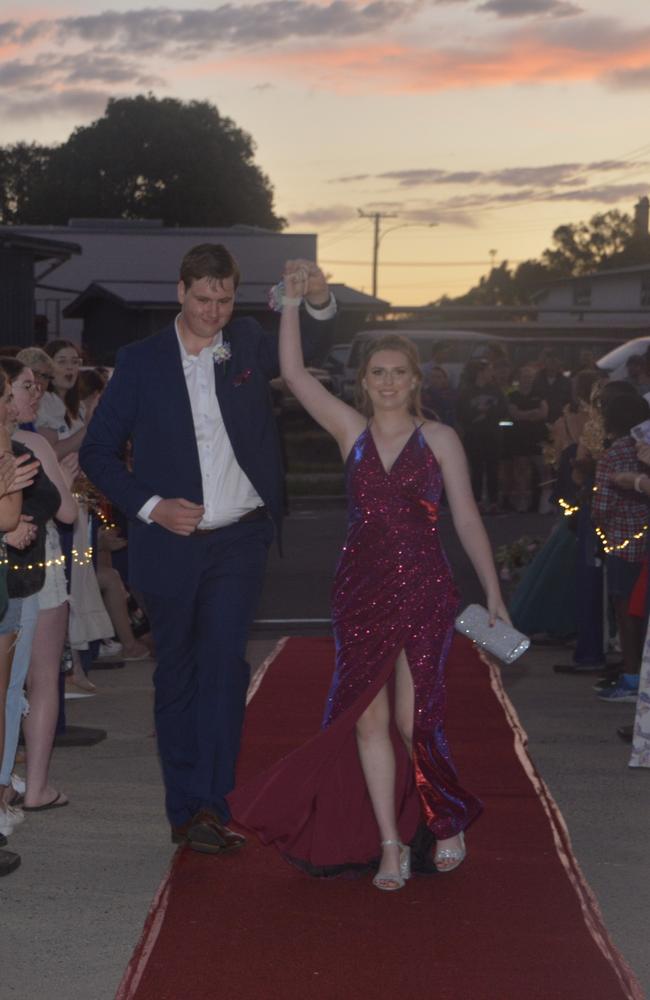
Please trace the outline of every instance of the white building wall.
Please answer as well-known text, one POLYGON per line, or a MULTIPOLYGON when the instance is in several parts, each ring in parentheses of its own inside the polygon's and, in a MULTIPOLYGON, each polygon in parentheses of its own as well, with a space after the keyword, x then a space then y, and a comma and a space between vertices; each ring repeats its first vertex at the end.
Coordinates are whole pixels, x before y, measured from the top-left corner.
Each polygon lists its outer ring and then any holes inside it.
POLYGON ((568 281, 549 287, 544 298, 540 303, 539 321, 562 324, 587 322, 591 325, 601 325, 606 326, 618 323, 641 323, 645 317, 640 313, 642 282, 650 275, 650 271, 627 274, 615 274, 594 278, 586 277, 578 281, 568 281), (576 291, 587 286, 590 290, 590 303, 576 303, 576 291), (598 315, 589 310, 611 310, 598 315), (545 308, 556 310, 572 310, 565 312, 547 312, 545 308), (584 307, 584 313, 580 311, 584 307))

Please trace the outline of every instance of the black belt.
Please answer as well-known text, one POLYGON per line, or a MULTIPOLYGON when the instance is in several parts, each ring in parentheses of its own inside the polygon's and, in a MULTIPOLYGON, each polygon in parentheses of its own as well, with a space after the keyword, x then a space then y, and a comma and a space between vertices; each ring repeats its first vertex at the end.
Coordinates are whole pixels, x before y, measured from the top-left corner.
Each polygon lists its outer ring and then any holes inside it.
POLYGON ((268 512, 266 506, 262 505, 244 514, 239 518, 237 523, 241 523, 262 520, 266 520, 268 516, 268 512))
MULTIPOLYGON (((235 523, 244 523, 263 520, 267 520, 268 514, 267 507, 262 505, 247 512, 240 517, 238 519, 235 523)), ((218 527, 212 528, 199 528, 195 529, 194 534, 210 534, 221 529, 218 527)))

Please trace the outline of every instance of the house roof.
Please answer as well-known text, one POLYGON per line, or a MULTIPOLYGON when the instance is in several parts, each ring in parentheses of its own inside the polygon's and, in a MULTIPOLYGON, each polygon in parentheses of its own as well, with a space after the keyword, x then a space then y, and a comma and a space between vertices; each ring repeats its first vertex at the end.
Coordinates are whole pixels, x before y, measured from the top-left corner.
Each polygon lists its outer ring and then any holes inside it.
POLYGON ((55 258, 66 260, 72 256, 81 254, 82 248, 76 243, 45 238, 40 236, 28 235, 12 226, 0 226, 0 247, 7 248, 25 249, 31 252, 35 260, 40 261, 55 258))
MULTIPOLYGON (((176 281, 135 281, 94 281, 63 310, 65 318, 83 318, 88 303, 102 299, 116 302, 128 309, 169 309, 178 306, 176 281)), ((351 288, 343 284, 332 284, 330 287, 340 305, 348 311, 383 311, 389 307, 388 302, 351 288)), ((237 292, 237 308, 265 308, 268 304, 269 282, 244 282, 239 285, 237 292)))
POLYGON ((278 233, 252 227, 208 228, 164 227, 156 223, 127 220, 72 220, 68 226, 28 226, 12 227, 16 234, 52 241, 72 238, 81 250, 81 254, 66 261, 57 273, 57 281, 50 286, 51 290, 79 295, 93 282, 136 280, 146 283, 177 281, 181 259, 189 249, 202 243, 224 243, 240 264, 245 278, 252 282, 266 282, 270 285, 280 278, 285 260, 299 258, 316 259, 316 238, 314 234, 278 233))
POLYGON ((608 269, 600 271, 594 271, 583 275, 560 278, 548 282, 540 289, 531 296, 534 301, 553 287, 562 284, 583 282, 620 276, 650 273, 650 262, 647 264, 615 269, 608 269))

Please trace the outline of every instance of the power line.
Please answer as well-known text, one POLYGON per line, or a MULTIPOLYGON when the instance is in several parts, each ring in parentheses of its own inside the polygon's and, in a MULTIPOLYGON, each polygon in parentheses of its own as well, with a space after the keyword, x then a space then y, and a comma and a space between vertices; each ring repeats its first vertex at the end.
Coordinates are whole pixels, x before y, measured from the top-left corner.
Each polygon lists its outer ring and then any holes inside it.
MULTIPOLYGON (((492 266, 493 262, 489 260, 480 260, 476 261, 429 261, 425 262, 417 261, 400 261, 388 262, 382 261, 382 267, 435 267, 492 266)), ((365 267, 371 266, 369 261, 339 260, 325 259, 321 258, 319 263, 330 265, 365 267)), ((523 260, 518 260, 506 258, 508 264, 520 264, 526 262, 523 260)))
POLYGON ((330 236, 326 234, 322 236, 319 235, 319 239, 323 242, 327 242, 330 247, 351 237, 359 234, 366 229, 365 223, 355 219, 353 226, 351 229, 339 231, 339 235, 330 236))

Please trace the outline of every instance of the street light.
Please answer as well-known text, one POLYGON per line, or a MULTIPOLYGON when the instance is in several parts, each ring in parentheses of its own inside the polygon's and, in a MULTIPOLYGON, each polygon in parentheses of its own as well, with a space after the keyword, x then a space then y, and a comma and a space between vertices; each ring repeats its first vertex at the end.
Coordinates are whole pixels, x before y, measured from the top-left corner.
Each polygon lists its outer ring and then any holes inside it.
POLYGON ((377 297, 378 279, 378 256, 379 246, 384 237, 390 233, 400 229, 414 227, 430 228, 438 226, 438 222, 422 223, 413 222, 407 223, 403 223, 389 228, 380 233, 380 219, 397 217, 395 213, 366 213, 359 209, 357 210, 360 217, 372 219, 374 223, 373 256, 372 273, 372 296, 377 297))

